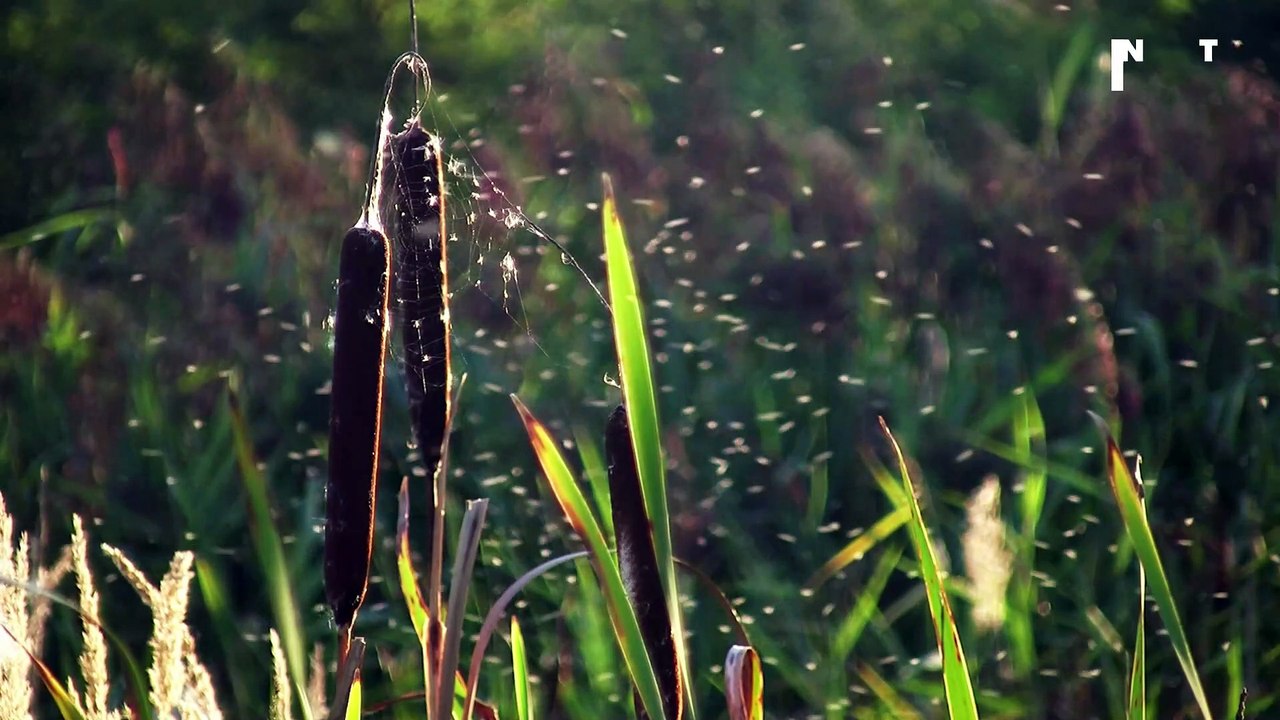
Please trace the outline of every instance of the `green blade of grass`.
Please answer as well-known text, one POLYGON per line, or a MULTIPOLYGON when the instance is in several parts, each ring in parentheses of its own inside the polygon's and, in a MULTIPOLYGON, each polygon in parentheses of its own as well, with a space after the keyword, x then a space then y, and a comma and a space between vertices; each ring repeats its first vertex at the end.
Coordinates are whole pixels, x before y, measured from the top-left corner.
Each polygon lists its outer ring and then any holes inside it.
MULTIPOLYGON (((683 678, 690 678, 677 583, 666 493, 665 464, 663 458, 658 415, 643 308, 639 295, 634 267, 618 212, 611 181, 606 174, 603 178, 604 200, 602 211, 608 286, 624 401, 630 416, 631 435, 647 513, 652 524, 659 573, 665 594, 675 640, 678 667, 683 678)), ((692 693, 685 692, 691 719, 697 716, 692 693)))
POLYGON ((1243 651, 1244 645, 1243 638, 1237 633, 1226 652, 1226 661, 1228 681, 1228 688, 1227 707, 1223 717, 1233 717, 1239 714, 1243 699, 1247 692, 1243 684, 1243 651))
MULTIPOLYGON (((1139 611, 1130 677, 1127 713, 1128 720, 1145 720, 1146 716, 1145 616, 1146 604, 1146 575, 1145 570, 1139 562, 1139 611)), ((1141 487, 1140 457, 1138 469, 1134 478, 1141 487)), ((1145 515, 1145 500, 1143 500, 1143 510, 1145 515)))
POLYGON ((869 578, 861 589, 853 607, 837 627, 832 637, 831 647, 827 656, 843 667, 861 635, 879 609, 878 603, 902 553, 898 546, 890 546, 885 551, 869 578))
POLYGON ((313 720, 311 709, 306 701, 304 636, 301 619, 293 593, 281 538, 273 519, 267 492, 267 480, 258 465, 237 394, 229 388, 225 398, 230 415, 236 456, 247 500, 250 533, 257 557, 266 581, 270 604, 280 636, 295 693, 299 698, 304 720, 313 720))
POLYGON ((553 438, 543 424, 537 420, 516 396, 511 397, 520 415, 539 463, 557 501, 570 524, 586 545, 594 568, 602 585, 611 620, 624 660, 645 710, 653 718, 663 718, 662 693, 647 651, 636 615, 627 597, 619 568, 609 549, 598 523, 553 438))
POLYGON ((1056 67, 1051 81, 1045 89, 1042 102, 1041 114, 1042 126, 1041 130, 1042 142, 1046 149, 1056 149, 1056 137, 1061 126, 1071 92, 1077 78, 1093 56, 1094 45, 1092 24, 1085 23, 1080 25, 1072 35, 1067 47, 1056 67))
POLYGON ((912 518, 908 528, 919 559, 921 574, 926 590, 930 612, 934 623, 939 650, 942 658, 944 689, 951 720, 977 720, 978 715, 974 690, 950 603, 918 502, 905 457, 885 421, 881 417, 880 424, 895 453, 912 518))
POLYGON ((902 720, 922 720, 922 716, 871 666, 862 662, 858 667, 857 672, 859 677, 867 687, 882 703, 890 708, 893 713, 892 717, 902 720))
POLYGON ((1018 456, 1017 461, 1028 470, 1023 479, 1023 489, 1020 500, 1022 518, 1022 529, 1024 536, 1034 541, 1038 523, 1045 501, 1047 486, 1047 468, 1041 463, 1044 459, 1046 433, 1043 417, 1036 399, 1030 390, 1025 390, 1021 395, 1021 402, 1015 413, 1013 428, 1013 446, 1018 456))
POLYGON ((725 692, 730 720, 763 720, 763 675, 759 656, 755 650, 748 646, 734 645, 728 652, 724 666, 725 678, 725 692))
MULTIPOLYGON (((1052 463, 1042 459, 1036 462, 1041 464, 1047 476, 1065 484, 1082 495, 1089 498, 1102 497, 1103 493, 1097 487, 1096 479, 1081 471, 1062 463, 1052 463)), ((1011 446, 972 432, 961 431, 959 435, 962 441, 975 449, 1029 469, 1035 469, 1024 465, 1017 450, 1011 446)))
POLYGON ((1036 566, 1036 541, 1037 528, 1044 506, 1047 490, 1047 459, 1045 445, 1045 425, 1035 396, 1030 388, 1025 388, 1019 397, 1012 424, 1013 447, 1017 464, 1024 468, 1021 482, 1023 488, 1020 498, 1021 526, 1021 540, 1019 545, 1021 557, 1010 591, 1011 596, 1004 630, 1009 639, 1011 660, 1019 676, 1029 680, 1035 676, 1037 668, 1033 620, 1038 602, 1038 585, 1031 572, 1036 566))
POLYGON ((0 236, 0 250, 12 250, 41 240, 47 237, 75 229, 81 229, 98 223, 115 222, 118 218, 118 214, 113 208, 85 208, 68 212, 43 221, 31 226, 0 236))
POLYGON ((1130 676, 1127 713, 1128 720, 1146 720, 1145 653, 1145 575, 1140 566, 1139 599, 1139 614, 1130 676))
POLYGON ((1106 446, 1106 474, 1128 536, 1145 574, 1171 644, 1200 710, 1207 720, 1211 720, 1212 714, 1192 656, 1190 645, 1175 604, 1173 594, 1163 567, 1145 511, 1142 488, 1131 471, 1104 420, 1095 414, 1090 414, 1103 436, 1106 446))
MULTIPOLYGON (((223 649, 224 657, 228 667, 241 667, 251 661, 246 651, 241 629, 237 627, 237 620, 231 608, 225 582, 217 565, 202 557, 196 557, 195 562, 196 581, 204 604, 223 649)), ((243 703, 248 692, 243 686, 245 678, 240 673, 231 673, 229 679, 233 696, 239 702, 243 703)))
POLYGON ((409 511, 408 478, 404 477, 402 482, 398 498, 398 506, 399 516, 397 526, 397 566, 400 589, 411 618, 415 634, 425 651, 427 630, 429 619, 427 606, 418 584, 418 576, 413 564, 409 543, 409 511))
POLYGON ((1122 638, 1111 622, 1097 605, 1093 605, 1085 609, 1085 617, 1089 627, 1093 632, 1095 641, 1109 648, 1116 653, 1125 652, 1122 638))
POLYGON ((517 720, 533 720, 533 713, 530 703, 530 692, 528 668, 528 664, 524 639, 518 620, 514 615, 511 620, 511 645, 517 720))
POLYGON ((605 465, 601 452, 591 434, 580 430, 575 430, 574 439, 583 467, 583 472, 588 481, 596 507, 603 526, 603 531, 607 538, 613 538, 615 534, 611 510, 612 504, 605 465))
POLYGON ((805 584, 802 593, 814 591, 836 574, 864 556, 884 539, 889 536, 908 521, 912 515, 908 507, 897 507, 879 520, 864 532, 856 537, 819 568, 805 584))
POLYGON ((565 619, 565 634, 577 638, 576 648, 578 661, 587 680, 582 690, 572 688, 578 698, 574 704, 591 704, 595 709, 585 714, 586 718, 604 714, 598 706, 603 699, 613 696, 620 696, 623 683, 630 685, 628 678, 617 671, 622 665, 599 581, 588 559, 574 563, 572 575, 577 593, 565 619))
POLYGON ((899 482, 880 461, 875 455, 873 450, 867 447, 863 447, 858 451, 877 486, 895 508, 902 507, 910 511, 907 505, 907 498, 899 482))
MULTIPOLYGON (((807 500, 804 526, 808 532, 815 532, 820 525, 827 508, 830 486, 828 461, 814 462, 810 474, 809 491, 807 500)), ((813 420, 813 435, 811 456, 817 456, 828 448, 827 433, 827 418, 824 416, 813 420)))

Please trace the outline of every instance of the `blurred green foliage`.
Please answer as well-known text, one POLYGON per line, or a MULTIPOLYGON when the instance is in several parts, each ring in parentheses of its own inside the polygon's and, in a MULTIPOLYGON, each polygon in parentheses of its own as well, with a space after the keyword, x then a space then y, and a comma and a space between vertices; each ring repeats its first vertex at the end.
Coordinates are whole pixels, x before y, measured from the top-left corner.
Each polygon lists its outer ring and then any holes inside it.
MULTIPOLYGON (((943 695, 923 596, 901 533, 808 597, 801 585, 855 533, 893 511, 875 487, 875 467, 888 461, 874 419, 885 414, 932 489, 923 511, 957 582, 956 606, 983 717, 1120 717, 1128 701, 1126 639, 1136 626, 1136 568, 1107 491, 1086 408, 1123 422, 1123 447, 1143 453, 1148 514, 1212 702, 1229 716, 1242 682, 1259 717, 1274 706, 1280 635, 1264 615, 1277 592, 1276 394, 1280 93, 1266 71, 1277 66, 1276 3, 1238 0, 1053 4, 981 0, 638 3, 490 0, 419 4, 420 39, 435 91, 427 110, 455 157, 455 306, 461 368, 471 375, 454 447, 453 502, 492 497, 473 610, 478 616, 509 581, 567 543, 505 395, 516 390, 563 437, 596 439, 617 393, 607 317, 590 286, 526 226, 507 227, 481 169, 599 280, 599 172, 617 177, 637 258, 654 343, 676 551, 709 572, 741 606, 765 663, 767 708, 778 716, 881 717, 904 700, 928 717, 943 695), (1006 633, 979 634, 967 616, 960 548, 964 498, 989 472, 1001 476, 1017 559, 1006 633), (1110 37, 1145 37, 1148 51, 1122 95, 1108 92, 1103 55, 1110 37), (1219 63, 1202 64, 1197 37, 1222 37, 1219 63), (1044 506, 1029 509, 1017 499, 1044 474, 1044 506), (1044 418, 1041 432, 1028 418, 1028 396, 1044 418)), ((231 716, 253 717, 267 693, 266 627, 277 625, 254 538, 225 386, 237 385, 307 641, 329 642, 318 562, 327 421, 328 327, 339 238, 357 214, 387 66, 409 45, 408 3, 390 0, 112 1, 14 0, 1 12, 0 273, 0 483, 23 528, 47 527, 46 556, 65 541, 70 511, 101 519, 93 533, 156 568, 178 547, 198 552, 200 596, 192 619, 231 716)), ((553 704, 570 717, 623 716, 631 705, 586 566, 530 586, 521 614, 539 717, 553 704)), ((383 548, 360 629, 372 642, 364 696, 371 703, 412 684, 414 643, 397 601, 393 553, 383 548)), ((1183 717, 1194 706, 1167 645, 1147 640, 1149 717, 1183 717)), ((693 667, 716 667, 729 640, 715 605, 692 589, 693 667)), ((414 470, 402 390, 388 392, 384 486, 414 470)), ((105 622, 142 647, 127 588, 104 588, 105 622)), ((73 621, 56 617, 44 657, 65 676, 79 646, 73 621)), ((481 691, 511 709, 511 671, 500 661, 481 691)), ((582 465, 599 473, 598 452, 581 440, 582 465)), ((693 689, 707 699, 719 678, 709 673, 693 689)), ((381 527, 394 528, 388 490, 381 527)))

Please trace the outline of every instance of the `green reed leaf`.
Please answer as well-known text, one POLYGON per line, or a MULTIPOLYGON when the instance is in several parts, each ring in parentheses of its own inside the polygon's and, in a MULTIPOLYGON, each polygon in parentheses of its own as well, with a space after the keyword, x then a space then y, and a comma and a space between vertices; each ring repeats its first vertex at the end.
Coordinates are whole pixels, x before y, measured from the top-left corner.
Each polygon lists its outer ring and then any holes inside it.
POLYGON ((1126 461, 1103 419, 1090 413, 1103 436, 1106 447, 1106 473, 1126 531, 1145 574, 1171 644, 1199 708, 1205 719, 1211 720, 1212 714, 1192 656, 1190 644, 1178 613, 1171 587, 1166 576, 1145 511, 1142 486, 1130 470, 1126 461))
POLYGON ((903 526, 912 517, 908 507, 897 507, 884 516, 863 533, 854 538, 814 573, 804 586, 804 591, 814 591, 823 584, 842 570, 863 557, 882 541, 903 526))
POLYGON ((409 511, 408 478, 404 477, 402 482, 398 497, 397 550, 397 567, 400 589, 410 615, 415 634, 425 651, 429 618, 427 606, 418 583, 418 575, 413 564, 409 542, 409 511))
POLYGON ((266 478, 259 467, 238 397, 234 390, 229 390, 226 397, 230 413, 235 451, 249 511, 249 530, 257 558, 266 581, 268 595, 274 618, 274 625, 278 630, 295 693, 299 696, 304 720, 313 720, 311 709, 306 701, 304 636, 301 617, 293 592, 293 583, 289 575, 281 537, 275 525, 268 496, 266 478))
MULTIPOLYGON (((612 309, 615 344, 618 357, 624 402, 630 417, 631 435, 647 513, 652 526, 659 573, 673 630, 679 669, 683 678, 689 678, 688 660, 684 642, 683 623, 676 576, 666 493, 665 464, 663 457, 658 414, 643 307, 639 294, 634 266, 620 218, 610 178, 605 174, 603 209, 604 239, 609 296, 612 309)), ((696 716, 692 693, 686 692, 691 718, 696 716)))
POLYGON ((898 720, 922 720, 922 716, 889 684, 870 664, 860 663, 857 670, 857 674, 864 684, 883 704, 892 710, 892 717, 898 720))
POLYGON ((514 615, 511 620, 511 639, 517 720, 533 720, 533 712, 530 702, 530 689, 527 657, 524 639, 518 620, 514 615))
POLYGON ((881 426, 895 453, 912 518, 908 526, 913 544, 919 558, 921 574, 925 587, 943 665, 944 692, 952 720, 977 720, 978 715, 974 690, 953 613, 943 580, 928 534, 905 457, 883 418, 880 418, 881 426))
POLYGON ((1130 720, 1146 720, 1145 653, 1145 574, 1140 567, 1139 598, 1139 612, 1129 685, 1127 716, 1130 720))

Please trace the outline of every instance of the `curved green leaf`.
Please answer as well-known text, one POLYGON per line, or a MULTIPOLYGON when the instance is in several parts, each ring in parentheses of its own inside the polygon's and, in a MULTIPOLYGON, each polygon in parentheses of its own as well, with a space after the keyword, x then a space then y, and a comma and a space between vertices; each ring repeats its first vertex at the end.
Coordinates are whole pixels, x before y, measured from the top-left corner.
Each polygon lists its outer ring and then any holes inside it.
POLYGON ((1212 714, 1192 656, 1190 644, 1179 616, 1172 592, 1145 511, 1142 486, 1130 470, 1122 453, 1102 418, 1090 413, 1105 439, 1107 477, 1127 533, 1143 569, 1173 649, 1201 712, 1207 720, 1211 720, 1212 714))
POLYGON ((910 509, 904 506, 893 510, 879 520, 867 530, 853 539, 814 573, 804 586, 805 591, 815 590, 846 567, 862 558, 882 540, 890 535, 907 522, 911 517, 910 509))
POLYGON ((533 720, 533 713, 530 701, 530 691, 527 656, 523 635, 517 618, 513 616, 511 620, 511 638, 517 720, 533 720))
POLYGON ((299 696, 304 720, 311 720, 312 712, 306 699, 304 649, 305 640, 300 613, 293 592, 293 583, 289 575, 282 539, 276 527, 269 500, 267 479, 259 467, 238 395, 233 388, 228 388, 226 400, 231 422, 235 452, 247 501, 250 534, 259 564, 266 581, 266 586, 274 617, 274 624, 278 629, 295 692, 299 696))
POLYGON ((912 518, 908 526, 913 544, 919 558, 921 574, 925 586, 943 665, 944 690, 951 720, 977 720, 978 715, 974 690, 951 606, 920 508, 905 457, 885 421, 881 417, 880 424, 895 453, 912 518))

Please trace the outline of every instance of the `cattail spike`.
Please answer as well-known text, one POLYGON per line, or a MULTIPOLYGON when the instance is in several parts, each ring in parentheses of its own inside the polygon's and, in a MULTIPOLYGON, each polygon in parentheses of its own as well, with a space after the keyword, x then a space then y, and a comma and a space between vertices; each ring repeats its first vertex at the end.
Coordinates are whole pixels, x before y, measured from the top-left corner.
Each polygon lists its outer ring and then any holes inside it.
POLYGON ((396 171, 395 219, 394 232, 396 243, 397 307, 404 346, 404 374, 414 437, 422 457, 432 494, 430 508, 437 505, 434 479, 442 455, 452 390, 450 328, 442 152, 438 140, 425 131, 417 120, 412 120, 407 129, 393 138, 391 144, 396 171))
MULTIPOLYGON (((672 622, 665 599, 653 537, 653 522, 647 513, 630 431, 629 418, 626 407, 620 404, 608 418, 605 434, 605 451, 619 564, 628 597, 635 610, 641 631, 661 689, 664 714, 670 720, 681 720, 684 708, 684 686, 679 667, 672 622)), ((637 718, 648 719, 638 694, 634 698, 637 718)))
POLYGON ((325 542, 325 586, 327 599, 337 626, 349 630, 366 592, 373 540, 385 356, 388 342, 386 324, 391 255, 387 240, 381 232, 359 225, 348 231, 342 243, 335 328, 330 445, 325 542))

